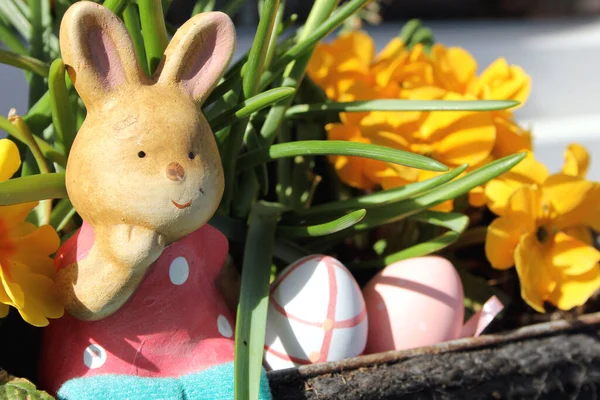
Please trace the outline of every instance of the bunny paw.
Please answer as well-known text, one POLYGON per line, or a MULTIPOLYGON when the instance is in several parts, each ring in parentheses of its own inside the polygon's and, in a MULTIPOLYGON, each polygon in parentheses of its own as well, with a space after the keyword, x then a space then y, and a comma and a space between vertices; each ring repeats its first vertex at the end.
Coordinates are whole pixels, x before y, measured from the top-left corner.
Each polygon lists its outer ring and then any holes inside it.
POLYGON ((121 262, 128 265, 140 265, 148 266, 158 259, 165 247, 166 243, 165 237, 153 230, 141 226, 131 225, 116 225, 110 238, 112 254, 121 262))

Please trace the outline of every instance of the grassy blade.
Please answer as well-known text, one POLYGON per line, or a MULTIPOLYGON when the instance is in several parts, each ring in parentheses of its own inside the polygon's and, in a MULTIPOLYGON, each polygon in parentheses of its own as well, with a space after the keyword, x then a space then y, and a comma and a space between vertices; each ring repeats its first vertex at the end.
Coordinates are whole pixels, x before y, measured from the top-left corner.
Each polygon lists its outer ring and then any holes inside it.
POLYGON ((273 30, 275 19, 279 5, 279 0, 264 0, 259 23, 244 71, 243 82, 243 93, 245 98, 249 98, 253 96, 257 93, 261 75, 263 72, 268 47, 273 30))
POLYGON ((165 50, 168 44, 168 38, 165 23, 161 0, 138 0, 142 32, 148 63, 149 74, 153 74, 155 70, 162 58, 165 50))
POLYGON ((193 16, 200 13, 213 11, 214 9, 216 0, 197 0, 192 11, 192 16, 193 16))
POLYGON ((65 72, 65 65, 61 59, 57 59, 52 63, 48 82, 52 109, 52 119, 55 130, 55 144, 58 150, 68 155, 76 135, 77 131, 75 116, 74 110, 72 110, 66 83, 65 72))
POLYGON ((52 108, 49 90, 29 109, 29 110, 23 118, 33 132, 41 132, 47 128, 52 122, 52 108))
POLYGON ((68 198, 64 198, 59 201, 52 211, 50 218, 50 224, 54 227, 56 231, 61 231, 76 213, 76 211, 68 198))
POLYGON ((370 229, 385 224, 395 222, 435 206, 445 201, 458 197, 467 193, 472 189, 496 177, 509 170, 521 161, 527 155, 524 153, 519 153, 495 161, 473 171, 462 177, 424 194, 410 199, 403 200, 399 202, 386 204, 380 207, 371 209, 369 213, 360 223, 353 226, 352 229, 361 230, 370 229))
POLYGON ((455 178, 466 170, 467 166, 466 164, 446 173, 421 182, 417 182, 400 187, 339 201, 322 204, 305 209, 297 209, 292 215, 296 214, 297 216, 306 217, 331 213, 335 213, 346 212, 353 209, 362 208, 368 209, 373 207, 377 207, 387 203, 399 201, 422 193, 437 187, 455 178))
MULTIPOLYGON (((55 162, 62 167, 66 167, 66 157, 58 152, 55 148, 36 135, 32 135, 43 156, 50 161, 55 162)), ((0 128, 16 139, 23 143, 29 147, 31 143, 29 139, 6 118, 0 116, 0 128)))
POLYGON ((396 111, 478 111, 501 110, 507 109, 516 106, 519 102, 511 100, 489 100, 467 101, 437 100, 409 100, 387 99, 349 102, 336 102, 316 104, 299 104, 289 108, 286 113, 286 117, 290 118, 305 117, 311 117, 318 115, 337 114, 341 112, 396 111))
POLYGON ((129 2, 129 0, 105 0, 103 4, 103 6, 109 9, 114 13, 118 15, 120 15, 125 9, 129 2))
POLYGON ((0 22, 0 42, 10 50, 16 53, 24 55, 28 52, 26 48, 16 34, 12 30, 11 28, 7 26, 0 22))
MULTIPOLYGON (((31 24, 31 34, 29 42, 29 55, 34 58, 45 61, 49 59, 47 42, 50 26, 50 21, 49 17, 50 9, 50 0, 29 0, 28 2, 31 16, 30 20, 31 24)), ((41 98, 46 91, 44 78, 36 74, 32 76, 29 85, 29 107, 41 98)))
POLYGON ((236 400, 258 398, 266 329, 266 323, 269 294, 269 282, 274 246, 276 227, 282 207, 275 204, 260 202, 255 204, 250 214, 248 233, 245 246, 241 282, 241 291, 237 314, 235 341, 235 357, 234 368, 235 372, 234 389, 236 400))
POLYGON ((449 212, 440 212, 428 210, 415 215, 411 219, 420 222, 449 229, 449 231, 432 239, 374 260, 352 264, 348 267, 352 269, 363 268, 383 268, 395 262, 411 258, 425 256, 434 253, 443 249, 454 243, 466 229, 469 224, 469 218, 465 215, 459 213, 449 212))
POLYGON ((240 156, 238 163, 238 171, 280 158, 309 155, 313 156, 318 155, 339 155, 363 157, 392 163, 425 170, 438 171, 448 171, 447 167, 435 160, 416 154, 383 146, 346 141, 325 140, 321 141, 300 141, 287 143, 277 144, 267 148, 246 153, 240 156))
POLYGON ((223 12, 227 14, 232 18, 238 13, 244 4, 246 0, 229 0, 224 6, 222 10, 223 12))
POLYGON ((129 2, 123 11, 123 19, 127 29, 132 39, 138 60, 141 67, 147 76, 150 76, 148 63, 144 46, 144 41, 142 36, 138 8, 137 4, 129 2))
POLYGON ((44 174, 33 175, 11 179, 0 183, 0 206, 4 206, 40 200, 66 198, 65 173, 50 173, 44 174))
POLYGON ((367 4, 371 0, 351 0, 338 9, 328 18, 322 22, 312 26, 307 22, 303 29, 303 33, 305 37, 281 56, 276 58, 269 70, 265 72, 261 78, 260 87, 261 89, 269 85, 281 72, 289 63, 311 52, 315 45, 343 23, 348 17, 352 15, 367 4))
MULTIPOLYGON (((209 222, 210 225, 216 228, 226 236, 231 241, 242 243, 246 243, 247 227, 245 221, 222 215, 214 215, 209 222)), ((289 241, 281 237, 277 237, 275 242, 274 253, 274 257, 286 263, 292 263, 298 259, 311 254, 311 252, 292 241, 289 241)))
POLYGON ((279 226, 277 232, 290 239, 323 236, 341 231, 350 227, 362 220, 366 214, 366 209, 358 209, 332 221, 316 225, 306 226, 279 226))
POLYGON ((43 77, 47 77, 49 73, 49 67, 46 63, 35 58, 23 55, 13 52, 5 50, 0 49, 0 63, 6 64, 32 72, 38 75, 43 77))
POLYGON ((28 20, 19 9, 14 0, 4 0, 0 2, 0 12, 4 17, 8 19, 13 26, 19 33, 23 37, 26 42, 29 42, 31 38, 32 28, 30 23, 28 20))
POLYGON ((275 88, 259 94, 244 101, 232 108, 221 113, 217 116, 213 117, 210 111, 206 115, 212 128, 215 132, 237 121, 248 117, 253 113, 258 111, 280 100, 294 95, 296 89, 284 87, 275 88))
MULTIPOLYGON (((281 62, 281 58, 274 62, 277 66, 271 71, 266 71, 261 77, 260 90, 263 90, 283 71, 283 81, 281 86, 288 86, 298 89, 300 86, 313 50, 315 46, 308 46, 304 54, 295 58, 290 58, 286 61, 281 62), (265 83, 265 76, 270 76, 265 83)), ((304 43, 311 32, 319 28, 327 19, 337 5, 339 0, 317 0, 314 3, 310 13, 304 26, 298 37, 298 43, 304 43)), ((262 127, 260 133, 268 144, 272 144, 280 133, 280 129, 285 118, 285 113, 292 103, 292 99, 288 98, 272 106, 262 127)))

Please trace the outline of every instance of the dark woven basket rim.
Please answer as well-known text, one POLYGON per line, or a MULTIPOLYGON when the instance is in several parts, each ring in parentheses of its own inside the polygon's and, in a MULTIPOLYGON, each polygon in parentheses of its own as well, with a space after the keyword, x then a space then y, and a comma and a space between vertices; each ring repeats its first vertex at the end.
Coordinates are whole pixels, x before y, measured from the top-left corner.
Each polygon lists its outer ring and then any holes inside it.
POLYGON ((464 338, 419 348, 396 351, 391 351, 349 358, 341 361, 308 365, 268 372, 269 378, 281 378, 291 374, 305 378, 334 373, 355 370, 376 365, 389 364, 417 356, 431 354, 437 354, 458 351, 464 351, 497 346, 515 341, 552 335, 576 329, 583 329, 600 325, 600 312, 580 316, 572 320, 558 320, 526 326, 518 329, 501 333, 480 336, 476 338, 464 338))

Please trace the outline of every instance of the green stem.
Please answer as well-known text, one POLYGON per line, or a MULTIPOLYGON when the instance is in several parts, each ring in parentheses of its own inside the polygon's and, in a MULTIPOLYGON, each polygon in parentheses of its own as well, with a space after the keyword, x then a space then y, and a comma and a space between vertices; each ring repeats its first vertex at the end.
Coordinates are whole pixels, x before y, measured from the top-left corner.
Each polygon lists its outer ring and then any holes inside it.
POLYGON ((77 132, 75 114, 71 108, 67 89, 65 73, 65 65, 61 59, 57 59, 52 63, 50 73, 49 83, 49 88, 52 110, 52 118, 56 134, 55 146, 66 155, 68 155, 77 132))
POLYGON ((0 49, 0 63, 9 65, 32 72, 42 77, 47 77, 49 73, 49 68, 48 64, 38 59, 31 57, 23 55, 10 51, 0 49))
POLYGON ((479 226, 466 230, 452 246, 452 250, 455 250, 475 245, 479 245, 485 243, 487 234, 488 226, 479 226))
POLYGON ((103 4, 103 6, 109 9, 114 13, 118 15, 120 15, 124 10, 128 4, 130 0, 105 0, 103 4))
MULTIPOLYGON (((9 121, 20 131, 22 136, 25 140, 27 145, 31 151, 39 169, 42 174, 46 174, 50 173, 50 170, 42 152, 40 148, 35 140, 33 135, 21 117, 15 114, 9 114, 9 121)), ((49 224, 52 210, 52 200, 44 200, 40 202, 41 219, 40 217, 40 225, 45 225, 49 224)))
POLYGON ((266 328, 266 323, 269 295, 269 286, 270 270, 274 251, 275 233, 280 214, 282 210, 281 205, 260 202, 255 204, 250 214, 248 233, 245 246, 241 280, 240 298, 237 313, 235 340, 234 385, 234 400, 251 399, 257 399, 259 395, 266 328))
POLYGON ((153 74, 157 66, 159 65, 168 44, 168 40, 161 0, 138 0, 142 32, 148 63, 149 74, 153 74))
POLYGON ((250 51, 243 78, 243 93, 246 98, 252 97, 257 93, 261 75, 264 69, 266 55, 272 34, 279 5, 279 0, 265 0, 262 11, 259 23, 252 47, 250 51))
MULTIPOLYGON (((339 0, 317 0, 314 4, 306 23, 299 37, 298 41, 301 43, 328 18, 337 5, 339 0)), ((282 123, 285 117, 285 113, 291 104, 293 99, 288 98, 274 105, 269 112, 260 133, 269 145, 273 143, 278 133, 282 123)), ((306 67, 312 55, 312 48, 303 55, 290 64, 283 74, 284 78, 282 86, 288 86, 297 89, 299 86, 304 75, 306 67)))
POLYGON ((147 76, 150 76, 148 63, 144 46, 144 40, 142 36, 139 14, 137 5, 134 3, 128 3, 123 12, 123 18, 128 31, 132 39, 139 62, 142 69, 147 76))

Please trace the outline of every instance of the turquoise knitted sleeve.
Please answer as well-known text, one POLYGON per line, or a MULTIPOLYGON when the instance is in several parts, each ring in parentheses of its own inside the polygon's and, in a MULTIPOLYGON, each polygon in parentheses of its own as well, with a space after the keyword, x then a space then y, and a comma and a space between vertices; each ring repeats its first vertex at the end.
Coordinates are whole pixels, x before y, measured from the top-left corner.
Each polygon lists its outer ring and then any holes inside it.
MULTIPOLYGON (((91 377, 77 378, 67 381, 58 392, 58 399, 63 400, 176 400, 232 400, 234 396, 234 387, 233 383, 234 369, 233 363, 226 363, 200 372, 187 375, 177 378, 152 378, 122 375, 100 375, 91 377)), ((264 369, 261 376, 259 400, 268 400, 272 399, 266 374, 264 369)))

